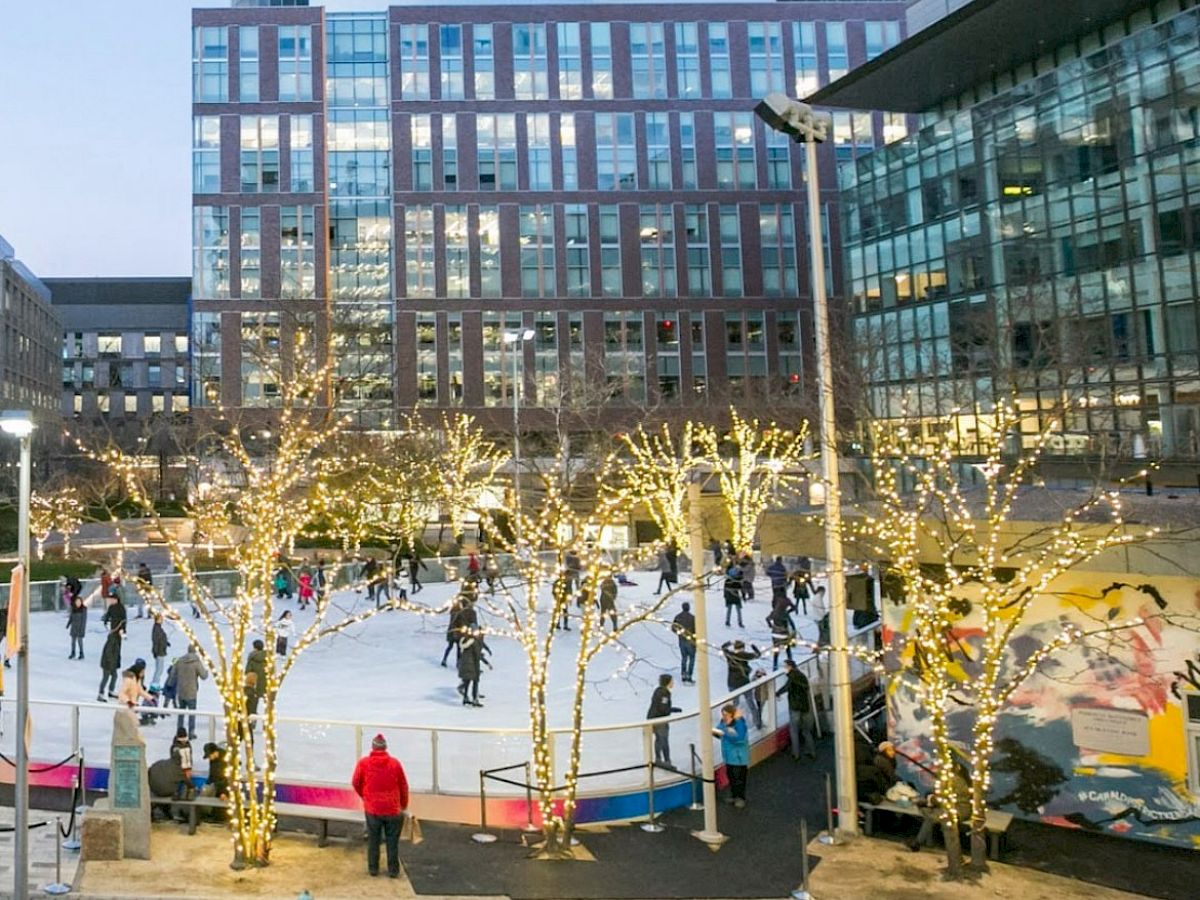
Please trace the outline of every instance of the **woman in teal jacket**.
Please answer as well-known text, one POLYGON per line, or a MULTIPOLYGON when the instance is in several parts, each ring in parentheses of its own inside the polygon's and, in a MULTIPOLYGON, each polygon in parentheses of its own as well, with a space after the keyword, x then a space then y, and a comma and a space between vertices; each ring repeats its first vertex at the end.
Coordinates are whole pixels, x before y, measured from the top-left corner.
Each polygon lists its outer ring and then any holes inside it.
POLYGON ((747 725, 739 708, 732 704, 726 704, 722 710, 721 724, 714 730, 714 735, 720 737, 722 752, 730 785, 730 801, 738 809, 745 807, 745 793, 750 754, 747 725))

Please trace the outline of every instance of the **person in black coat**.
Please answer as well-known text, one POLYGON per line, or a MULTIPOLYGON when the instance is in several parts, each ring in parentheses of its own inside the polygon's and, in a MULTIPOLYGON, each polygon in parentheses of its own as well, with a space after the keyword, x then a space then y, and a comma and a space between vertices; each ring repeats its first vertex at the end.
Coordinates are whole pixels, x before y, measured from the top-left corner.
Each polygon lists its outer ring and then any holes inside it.
MULTIPOLYGON (((659 675, 659 685, 653 692, 646 718, 650 720, 667 717, 673 713, 681 712, 680 708, 673 706, 671 691, 673 684, 672 677, 666 673, 659 675)), ((662 723, 653 725, 655 762, 662 765, 673 768, 670 757, 669 738, 669 724, 662 723)))
POLYGON ((600 583, 599 609, 602 628, 605 615, 610 618, 614 633, 618 627, 618 622, 616 606, 616 601, 618 593, 618 584, 610 572, 600 583))
POLYGON ((110 597, 106 599, 107 605, 101 620, 110 630, 119 630, 123 635, 127 627, 127 613, 119 592, 119 587, 113 585, 110 589, 110 597))
POLYGON ((75 595, 72 600, 72 605, 69 615, 67 625, 71 641, 71 651, 69 659, 77 658, 81 660, 84 658, 83 639, 86 633, 87 615, 87 608, 81 595, 75 595))
POLYGON ((487 645, 482 632, 476 629, 466 631, 460 641, 460 653, 458 661, 458 674, 461 682, 458 690, 462 698, 463 705, 479 707, 483 705, 479 702, 479 681, 483 664, 491 666, 484 654, 490 654, 490 649, 487 645))
POLYGON ((672 620, 672 629, 677 636, 681 662, 681 681, 686 684, 693 683, 693 675, 696 656, 695 624, 695 616, 690 610, 689 602, 682 602, 682 611, 672 620))
MULTIPOLYGON (((742 639, 731 642, 727 641, 721 646, 727 665, 727 688, 731 691, 739 690, 750 682, 750 663, 761 656, 761 652, 753 643, 748 651, 742 639)), ((747 693, 741 693, 733 702, 746 702, 753 713, 754 705, 747 693)))
MULTIPOLYGON (((121 668, 121 647, 124 635, 124 624, 123 619, 121 625, 117 627, 110 627, 100 659, 100 665, 102 672, 97 698, 97 702, 106 702, 105 695, 107 682, 107 698, 116 698, 117 675, 121 668)), ((120 608, 119 602, 116 606, 120 608)))
POLYGON ((461 654, 459 642, 465 631, 473 629, 477 623, 477 616, 472 603, 468 597, 460 595, 451 610, 446 632, 446 645, 441 662, 441 667, 446 667, 450 650, 454 649, 457 663, 461 654))
POLYGON ((744 628, 742 613, 743 596, 742 589, 743 571, 732 558, 725 572, 723 588, 723 593, 726 610, 725 626, 730 627, 731 612, 736 608, 738 620, 738 626, 744 628))
POLYGON ((154 621, 151 632, 152 650, 152 657, 154 661, 154 671, 150 682, 152 686, 161 686, 161 678, 166 666, 166 660, 170 643, 163 625, 163 614, 155 612, 153 617, 154 621))
POLYGON ((812 706, 812 699, 808 678, 789 658, 785 665, 787 676, 785 683, 777 690, 776 696, 787 695, 789 715, 789 734, 793 759, 799 760, 801 739, 804 743, 806 754, 810 759, 816 759, 815 744, 815 719, 812 706))

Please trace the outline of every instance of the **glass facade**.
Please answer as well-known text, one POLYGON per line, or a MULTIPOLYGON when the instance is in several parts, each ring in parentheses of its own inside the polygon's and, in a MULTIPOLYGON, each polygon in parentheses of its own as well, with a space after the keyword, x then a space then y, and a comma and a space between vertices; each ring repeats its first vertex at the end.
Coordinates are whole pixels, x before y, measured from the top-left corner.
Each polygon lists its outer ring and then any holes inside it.
POLYGON ((1026 444, 1051 420, 1062 423, 1048 447, 1050 453, 1193 457, 1200 451, 1200 382, 1197 302, 1200 253, 1200 10, 1190 9, 1152 25, 1149 12, 1055 51, 936 112, 924 114, 918 132, 841 169, 844 246, 857 361, 866 375, 871 410, 883 422, 914 415, 926 420, 933 440, 934 418, 951 416, 953 437, 970 453, 996 400, 1017 395, 1026 444))

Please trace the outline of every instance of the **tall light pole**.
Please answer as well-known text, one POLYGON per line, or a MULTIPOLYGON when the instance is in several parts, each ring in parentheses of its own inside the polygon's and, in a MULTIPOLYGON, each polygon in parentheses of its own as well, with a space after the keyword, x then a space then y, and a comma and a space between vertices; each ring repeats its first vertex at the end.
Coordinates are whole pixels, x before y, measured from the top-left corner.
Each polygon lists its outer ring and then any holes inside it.
POLYGON ((704 552, 700 506, 701 489, 700 474, 696 473, 688 487, 689 548, 692 566, 694 616, 695 620, 696 665, 699 674, 696 680, 698 712, 698 745, 700 752, 704 817, 704 827, 694 835, 705 843, 719 844, 726 839, 718 830, 716 811, 716 788, 714 780, 714 763, 708 653, 707 648, 707 613, 704 574, 704 552))
POLYGON ((18 535, 18 558, 24 574, 20 580, 18 596, 10 596, 10 603, 18 603, 20 641, 18 649, 15 797, 14 896, 22 900, 28 897, 28 831, 29 809, 28 764, 26 741, 29 711, 28 616, 29 608, 30 555, 31 448, 31 437, 34 427, 31 414, 23 410, 5 410, 0 415, 0 428, 7 434, 19 439, 20 451, 18 535))
MULTIPOLYGON (((523 372, 518 375, 518 358, 524 354, 524 344, 535 337, 534 329, 524 329, 520 331, 505 331, 502 336, 503 343, 511 348, 512 368, 513 424, 514 451, 513 460, 513 484, 515 509, 519 514, 521 506, 521 459, 519 418, 521 392, 520 388, 523 372)), ((518 514, 514 521, 518 530, 520 518, 518 514)), ((520 533, 514 533, 519 541, 520 533)))
POLYGON ((836 768, 838 825, 841 832, 854 835, 858 832, 853 742, 852 700, 847 642, 844 569, 841 538, 841 518, 838 457, 824 259, 822 247, 817 145, 828 138, 829 117, 817 113, 810 106, 779 93, 771 93, 756 106, 755 112, 770 128, 788 135, 806 147, 806 181, 820 423, 820 450, 824 488, 825 539, 831 651, 830 660, 836 768))

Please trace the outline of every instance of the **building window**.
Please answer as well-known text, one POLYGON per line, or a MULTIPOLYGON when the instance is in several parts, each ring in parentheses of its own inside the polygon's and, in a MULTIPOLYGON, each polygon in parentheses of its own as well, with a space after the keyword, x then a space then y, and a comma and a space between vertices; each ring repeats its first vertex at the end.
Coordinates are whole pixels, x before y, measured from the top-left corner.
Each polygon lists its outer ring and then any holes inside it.
POLYGON ((220 193, 220 120, 218 116, 195 116, 193 122, 193 193, 220 193))
POLYGON ((717 112, 713 114, 714 126, 714 137, 717 167, 717 186, 721 189, 753 189, 756 185, 755 153, 753 135, 753 116, 749 113, 717 112))
POLYGON ((239 48, 239 101, 244 102, 258 102, 260 98, 259 43, 259 26, 240 26, 238 30, 239 48))
POLYGON ((516 99, 549 99, 546 33, 545 24, 515 24, 512 28, 514 95, 516 99))
POLYGON ((443 189, 453 191, 458 189, 458 175, 457 120, 455 114, 442 114, 442 171, 443 189))
POLYGON ((678 94, 681 99, 699 99, 702 94, 698 32, 697 23, 675 23, 675 53, 677 73, 678 94))
POLYGON ((385 199, 369 200, 340 200, 330 204, 329 247, 329 282, 332 298, 336 300, 384 300, 392 296, 392 222, 390 201, 385 199))
POLYGON ((825 22, 826 31, 828 74, 831 82, 843 77, 849 71, 849 60, 847 46, 846 22, 825 22))
POLYGON ((313 134, 313 117, 309 115, 291 115, 290 120, 290 168, 291 190, 295 192, 311 192, 315 190, 314 177, 313 134))
POLYGON ((416 191, 431 191, 433 186, 432 133, 431 116, 427 114, 411 115, 412 189, 416 191))
POLYGON ((312 27, 308 24, 294 26, 279 26, 278 32, 279 78, 279 101, 284 102, 311 101, 313 96, 312 51, 312 27))
POLYGON ((597 113, 595 119, 597 166, 597 189, 602 190, 634 190, 638 189, 637 172, 637 156, 633 113, 597 113))
POLYGON ((326 25, 327 58, 326 73, 326 98, 328 107, 355 107, 384 106, 388 103, 389 91, 387 21, 381 17, 344 19, 329 18, 326 25))
POLYGON ((536 403, 540 406, 555 406, 560 399, 557 327, 557 314, 553 312, 540 312, 535 315, 534 326, 534 378, 536 403))
POLYGON ((279 187, 279 149, 278 116, 241 116, 240 157, 241 187, 242 193, 275 192, 279 187))
POLYGON ((98 358, 103 359, 117 359, 121 357, 123 342, 121 332, 99 332, 97 338, 97 346, 98 358))
POLYGON ((256 208, 241 208, 240 260, 240 272, 241 294, 243 298, 252 299, 261 297, 261 223, 260 210, 256 208))
POLYGON ((446 297, 463 298, 470 296, 470 267, 468 218, 466 207, 462 205, 445 206, 445 227, 446 297))
POLYGON ((677 294, 673 211, 671 206, 643 205, 640 210, 639 233, 641 253, 642 294, 647 297, 673 297, 677 294))
POLYGON ((783 382, 784 393, 790 395, 799 395, 803 389, 803 357, 799 313, 794 311, 779 311, 777 315, 777 337, 779 357, 779 369, 783 382))
POLYGON ((816 41, 816 27, 814 22, 793 22, 793 33, 795 76, 795 89, 797 97, 804 98, 815 92, 820 87, 819 66, 816 41))
POLYGON ((621 254, 620 226, 618 207, 614 205, 599 206, 599 224, 601 272, 601 286, 603 297, 621 297, 623 292, 621 254))
POLYGON ((441 99, 446 100, 464 99, 465 95, 462 32, 462 25, 442 25, 439 28, 441 99))
POLYGON ((552 184, 550 118, 548 113, 530 113, 526 117, 528 172, 528 189, 533 190, 551 190, 552 184))
POLYGON ((143 353, 148 358, 157 358, 161 356, 162 346, 162 335, 158 333, 145 333, 143 336, 143 353))
POLYGON ((221 366, 221 345, 220 322, 220 313, 200 312, 194 314, 192 323, 195 342, 194 370, 195 406, 214 405, 220 398, 221 366))
POLYGON ((411 298, 435 296, 435 262, 434 223, 432 207, 411 205, 405 208, 405 243, 407 282, 407 296, 411 298))
POLYGON ((765 392, 767 371, 764 314, 760 312, 725 313, 726 337, 726 363, 730 394, 742 395, 749 391, 752 396, 763 396, 765 392))
POLYGON ((606 382, 609 394, 614 402, 640 403, 645 401, 645 362, 642 312, 621 313, 604 314, 605 339, 605 362, 606 382))
POLYGON ((185 357, 188 355, 189 349, 188 335, 184 333, 176 333, 174 337, 174 345, 175 355, 185 357))
POLYGON ((576 143, 575 114, 570 113, 563 113, 560 117, 560 126, 559 130, 561 151, 562 173, 562 189, 567 191, 578 190, 578 161, 576 143))
POLYGON ((473 59, 474 65, 474 90, 476 99, 495 99, 495 68, 493 30, 493 25, 473 24, 472 29, 473 59))
POLYGON ((226 27, 193 27, 193 103, 228 103, 228 40, 226 27))
POLYGON ((463 356, 462 315, 458 313, 448 313, 447 318, 447 358, 449 401, 451 405, 461 405, 463 401, 463 356))
POLYGON ((761 98, 772 92, 783 92, 785 88, 785 79, 782 44, 782 24, 778 22, 749 22, 748 27, 748 39, 751 97, 761 98))
POLYGON ((687 247, 687 261, 688 295, 696 297, 712 297, 711 269, 707 207, 701 204, 684 206, 684 216, 687 247))
POLYGON ((690 317, 690 327, 692 342, 692 391, 695 396, 702 397, 707 394, 707 357, 705 347, 705 325, 703 315, 698 313, 693 313, 690 317))
POLYGON ((727 23, 709 23, 707 27, 710 63, 711 94, 713 98, 732 98, 731 69, 728 30, 727 23))
POLYGON ((479 189, 485 191, 517 191, 517 159, 515 114, 482 114, 477 117, 478 173, 479 189))
POLYGON ((592 68, 592 94, 595 99, 613 99, 613 67, 611 33, 611 25, 605 21, 590 24, 592 68))
POLYGON ((648 188, 652 190, 670 190, 672 186, 669 116, 664 112, 646 114, 645 119, 648 171, 648 188))
POLYGON ((667 401, 677 400, 680 395, 680 361, 679 318, 677 313, 658 312, 656 316, 655 330, 658 377, 658 389, 660 398, 667 401))
POLYGON ((659 23, 631 23, 629 27, 633 93, 633 97, 641 99, 661 99, 667 97, 665 45, 663 24, 659 23))
POLYGON ((193 297, 205 299, 229 298, 229 215, 227 207, 202 206, 193 208, 193 297))
POLYGON ((559 90, 560 99, 569 100, 583 99, 580 27, 579 23, 561 22, 556 25, 557 35, 557 55, 559 90))
POLYGON ((520 206, 520 254, 522 295, 526 297, 551 297, 556 295, 553 206, 520 206))
POLYGON ((480 206, 478 235, 480 248, 480 296, 485 297, 498 297, 501 293, 500 242, 500 230, 498 206, 480 206))
POLYGON ((568 296, 575 297, 591 296, 589 237, 589 224, 587 206, 580 204, 569 204, 564 207, 565 225, 565 242, 566 288, 568 296))
POLYGON ((147 383, 150 388, 160 388, 162 385, 162 364, 152 363, 147 366, 147 383))
POLYGON ((792 208, 786 205, 764 204, 760 206, 760 238, 764 295, 771 297, 794 297, 798 295, 794 222, 792 208))
POLYGON ((888 144, 904 139, 908 134, 908 119, 905 113, 884 112, 883 117, 883 143, 888 144))
POLYGON ((436 317, 432 314, 418 314, 416 318, 417 392, 418 402, 429 404, 436 403, 438 398, 437 383, 438 379, 437 362, 436 317))
POLYGON ((789 136, 762 123, 762 128, 765 134, 767 189, 779 189, 786 190, 791 188, 790 146, 792 142, 789 136))
POLYGON ((882 54, 900 42, 900 23, 896 21, 866 21, 864 25, 865 33, 866 56, 869 61, 882 54))
POLYGON ((697 188, 697 159, 694 113, 679 113, 680 129, 680 149, 682 182, 681 187, 686 190, 697 188))
POLYGON ((722 205, 719 210, 719 220, 721 247, 721 262, 723 295, 729 297, 742 296, 743 292, 740 226, 738 207, 734 205, 722 205))
POLYGON ((281 268, 280 297, 287 299, 315 297, 315 231, 314 206, 283 206, 280 211, 280 264, 281 268))
POLYGON ((391 191, 389 126, 387 111, 380 109, 334 109, 329 111, 328 150, 329 192, 336 197, 387 197, 391 191))
POLYGON ((429 25, 406 24, 399 27, 399 62, 401 73, 401 100, 430 100, 429 57, 429 25))
POLYGON ((503 317, 493 313, 484 313, 482 317, 482 353, 484 388, 484 402, 486 406, 511 405, 517 385, 524 380, 524 342, 505 343, 502 338, 504 332, 517 332, 524 328, 520 314, 508 314, 503 317), (509 354, 515 354, 515 359, 509 354), (514 380, 514 366, 516 371, 514 380))

